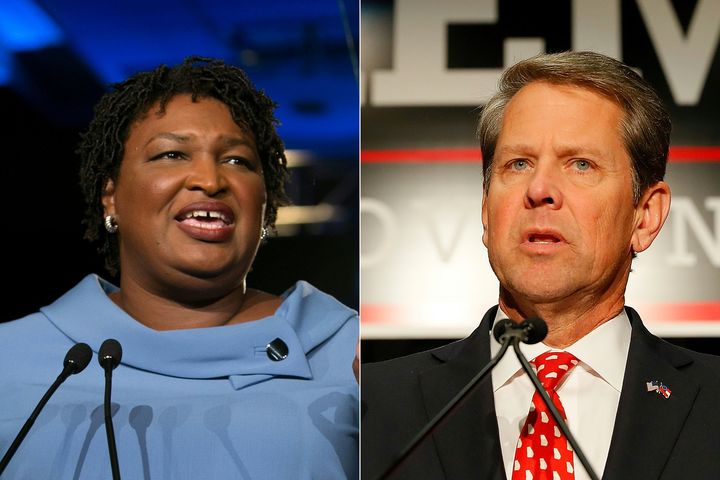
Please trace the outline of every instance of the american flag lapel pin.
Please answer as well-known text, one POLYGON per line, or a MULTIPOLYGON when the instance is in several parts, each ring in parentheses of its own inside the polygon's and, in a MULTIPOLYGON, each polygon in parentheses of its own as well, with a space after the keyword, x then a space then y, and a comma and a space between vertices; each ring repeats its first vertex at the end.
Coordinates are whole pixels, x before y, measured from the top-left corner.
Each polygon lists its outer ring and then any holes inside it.
POLYGON ((651 380, 653 381, 646 382, 646 387, 648 392, 655 391, 659 395, 667 399, 671 396, 671 391, 668 387, 661 382, 656 380, 651 380))

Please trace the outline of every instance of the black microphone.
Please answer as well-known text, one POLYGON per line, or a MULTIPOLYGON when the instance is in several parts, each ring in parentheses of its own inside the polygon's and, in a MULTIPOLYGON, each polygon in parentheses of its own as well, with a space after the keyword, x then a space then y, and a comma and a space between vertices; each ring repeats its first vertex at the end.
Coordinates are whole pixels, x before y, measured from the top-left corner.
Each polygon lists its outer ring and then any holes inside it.
POLYGON ((493 329, 493 335, 501 344, 500 350, 480 372, 474 377, 434 416, 393 460, 388 468, 378 476, 377 480, 385 479, 399 468, 402 463, 437 426, 469 393, 487 374, 493 370, 505 354, 510 344, 519 342, 536 343, 544 339, 547 333, 547 325, 540 319, 529 319, 520 324, 508 319, 498 321, 493 329), (540 320, 540 324, 535 320, 540 320))
POLYGON ((540 342, 547 336, 548 330, 547 325, 544 320, 538 317, 531 317, 520 323, 507 319, 497 322, 493 330, 493 336, 498 342, 502 344, 516 337, 522 342, 528 344, 535 344, 540 342))
POLYGON ((98 360, 105 373, 104 415, 109 454, 113 480, 120 480, 119 466, 112 420, 111 405, 112 372, 120 363, 122 356, 122 348, 119 342, 114 339, 106 339, 102 344, 98 353, 98 360))
POLYGON ((540 342, 547 334, 548 330, 546 322, 537 316, 527 319, 518 325, 511 321, 498 322, 492 333, 499 342, 508 341, 512 344, 515 353, 523 368, 530 378, 535 388, 538 392, 561 430, 572 447, 591 480, 600 480, 590 465, 584 453, 570 431, 566 423, 559 412, 519 347, 520 341, 531 344, 540 342), (500 323, 505 323, 505 327, 500 327, 500 323), (507 322, 513 323, 515 326, 508 325, 507 322))
POLYGON ((63 370, 41 399, 21 429, 6 453, 0 461, 0 475, 2 474, 42 410, 50 398, 61 384, 71 375, 79 373, 86 368, 90 361, 92 356, 92 351, 88 345, 84 343, 77 343, 67 351, 63 364, 63 370))

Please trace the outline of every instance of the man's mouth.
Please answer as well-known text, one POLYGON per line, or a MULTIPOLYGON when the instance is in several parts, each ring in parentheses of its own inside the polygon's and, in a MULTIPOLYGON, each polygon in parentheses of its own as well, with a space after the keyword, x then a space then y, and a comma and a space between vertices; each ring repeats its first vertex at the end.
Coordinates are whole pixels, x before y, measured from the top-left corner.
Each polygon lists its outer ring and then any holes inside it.
POLYGON ((528 240, 530 243, 539 244, 548 244, 557 243, 561 241, 561 239, 554 235, 550 234, 531 234, 528 240))

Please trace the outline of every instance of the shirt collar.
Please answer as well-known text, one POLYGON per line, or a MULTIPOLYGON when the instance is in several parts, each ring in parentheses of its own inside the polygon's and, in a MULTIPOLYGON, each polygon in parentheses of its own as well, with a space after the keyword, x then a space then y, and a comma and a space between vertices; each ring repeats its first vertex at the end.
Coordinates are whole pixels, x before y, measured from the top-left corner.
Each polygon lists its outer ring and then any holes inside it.
MULTIPOLYGON (((604 323, 576 342, 565 349, 579 359, 581 364, 587 371, 600 377, 619 392, 621 388, 631 339, 631 326, 624 308, 619 315, 604 323)), ((492 372, 493 386, 494 392, 516 377, 524 374, 522 367, 513 352, 508 352, 492 372)), ((520 349, 527 358, 531 360, 542 353, 553 349, 542 343, 531 345, 520 343, 520 349)), ((500 344, 491 338, 490 343, 492 356, 496 355, 500 349, 500 344)), ((499 308, 498 308, 494 323, 509 317, 499 308)), ((490 334, 492 336, 492 328, 490 334)))
POLYGON ((168 376, 199 379, 228 377, 234 387, 238 389, 277 376, 309 379, 313 377, 307 355, 314 348, 334 335, 355 313, 327 295, 321 293, 305 282, 300 282, 283 294, 283 302, 274 315, 255 321, 216 327, 159 331, 151 329, 138 322, 112 302, 107 295, 119 289, 95 275, 88 275, 75 287, 52 304, 40 309, 57 328, 74 341, 88 343, 94 350, 107 338, 116 338, 123 346, 123 365, 168 376), (274 361, 268 354, 268 345, 279 338, 289 353, 280 361, 274 361))

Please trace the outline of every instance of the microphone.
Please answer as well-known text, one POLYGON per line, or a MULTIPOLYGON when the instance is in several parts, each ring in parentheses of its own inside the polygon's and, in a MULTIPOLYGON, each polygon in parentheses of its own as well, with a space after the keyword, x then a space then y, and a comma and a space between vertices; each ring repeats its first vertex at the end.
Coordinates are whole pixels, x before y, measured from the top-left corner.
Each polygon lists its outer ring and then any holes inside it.
POLYGON ((104 416, 104 418, 113 480, 120 480, 119 466, 112 420, 111 405, 112 372, 120 363, 122 356, 122 348, 119 342, 114 339, 106 339, 102 344, 98 353, 98 362, 105 372, 104 416))
POLYGON ((528 344, 535 344, 540 342, 547 336, 548 330, 547 325, 544 320, 538 317, 530 317, 519 324, 509 319, 498 321, 493 329, 493 335, 496 340, 502 344, 516 337, 522 342, 528 344))
POLYGON ((92 356, 92 351, 88 345, 84 343, 78 343, 69 349, 64 359, 62 371, 54 382, 49 388, 39 402, 5 454, 0 462, 0 475, 2 474, 42 410, 50 398, 61 384, 70 376, 79 373, 86 368, 90 361, 92 356))
POLYGON ((520 342, 531 343, 539 343, 547 334, 547 327, 544 321, 538 318, 531 318, 519 324, 508 319, 498 322, 493 329, 493 335, 501 344, 500 350, 481 371, 472 378, 420 431, 395 458, 387 469, 377 477, 377 480, 385 479, 399 468, 402 463, 437 426, 472 390, 475 386, 493 370, 505 354, 510 344, 514 345, 520 342))
POLYGON ((569 428, 539 380, 536 374, 519 348, 519 342, 531 344, 537 343, 544 339, 548 331, 546 322, 538 317, 531 317, 519 324, 508 320, 498 322, 493 330, 494 337, 500 342, 506 341, 512 344, 515 353, 522 366, 546 405, 576 454, 591 480, 600 480, 590 465, 584 453, 571 433, 569 428))

